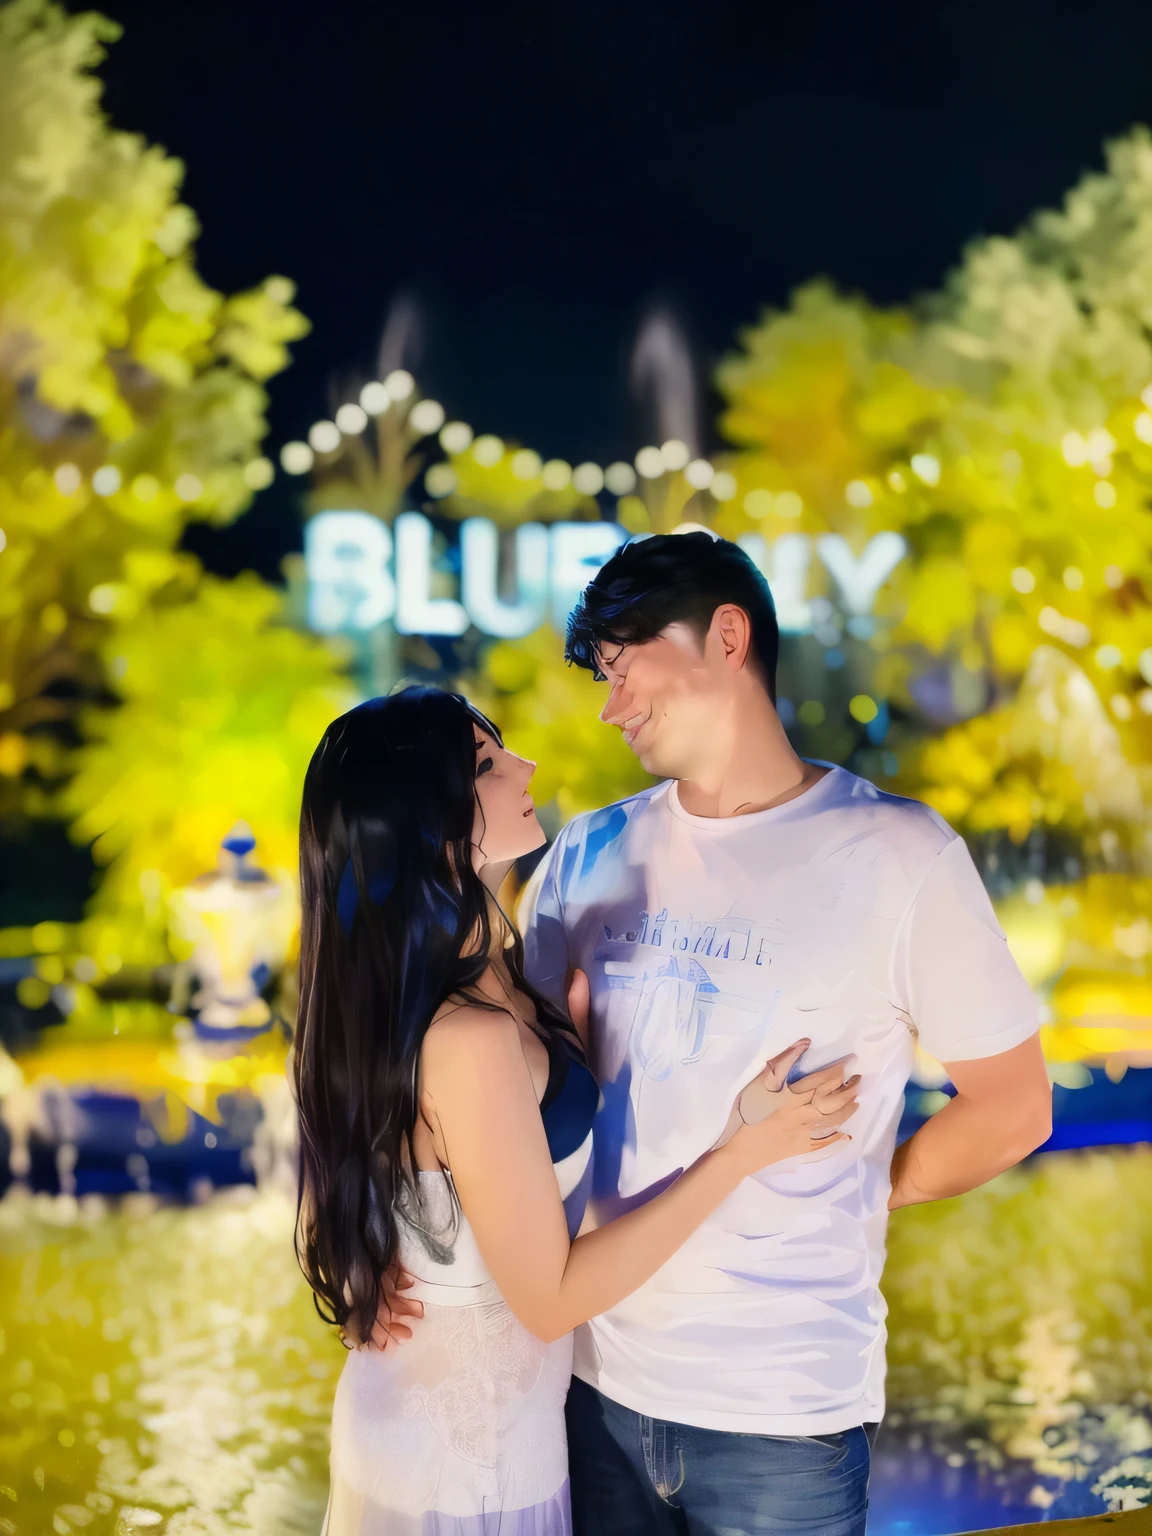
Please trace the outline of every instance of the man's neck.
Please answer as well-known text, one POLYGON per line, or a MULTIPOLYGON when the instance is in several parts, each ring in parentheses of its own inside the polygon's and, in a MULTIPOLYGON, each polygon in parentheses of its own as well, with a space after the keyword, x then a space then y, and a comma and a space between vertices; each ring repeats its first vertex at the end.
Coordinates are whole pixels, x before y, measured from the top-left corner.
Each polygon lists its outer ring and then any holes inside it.
POLYGON ((718 753, 715 761, 694 766, 691 778, 678 779, 677 794, 681 807, 692 816, 723 818, 769 809, 799 796, 825 775, 828 770, 806 762, 796 754, 767 696, 740 701, 738 728, 716 734, 721 744, 728 735, 728 749, 718 753))

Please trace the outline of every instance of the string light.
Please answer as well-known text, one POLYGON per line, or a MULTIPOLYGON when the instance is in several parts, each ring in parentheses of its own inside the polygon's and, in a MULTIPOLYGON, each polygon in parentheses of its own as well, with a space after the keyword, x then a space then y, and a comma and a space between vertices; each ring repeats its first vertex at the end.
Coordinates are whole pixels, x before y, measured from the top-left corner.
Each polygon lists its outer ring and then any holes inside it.
POLYGON ((425 475, 425 488, 431 497, 440 498, 450 495, 455 491, 458 485, 458 477, 451 464, 439 463, 429 467, 425 475))
POLYGON ((483 467, 492 467, 500 461, 504 453, 504 443, 500 438, 492 434, 486 434, 474 439, 471 450, 474 460, 483 467))
POLYGON ((636 473, 632 466, 620 460, 609 465, 605 471, 605 487, 613 494, 619 496, 627 495, 635 489, 636 483, 636 473))
POLYGON ((69 496, 78 491, 82 482, 82 477, 80 469, 72 463, 61 463, 54 472, 53 478, 57 489, 62 495, 69 496))
POLYGON ((414 406, 408 415, 408 423, 415 432, 422 436, 437 433, 444 424, 446 414, 442 404, 432 399, 423 399, 414 406))
POLYGON ((333 452, 340 446, 341 436, 339 429, 334 422, 323 420, 313 424, 309 431, 308 441, 313 450, 319 454, 325 454, 333 452))
POLYGON ((274 468, 270 460, 261 456, 250 461, 244 466, 243 477, 246 485, 251 489, 258 491, 264 489, 271 484, 274 478, 274 468))
POLYGON ((367 412, 361 405, 349 402, 340 406, 335 415, 335 424, 344 436, 356 436, 363 432, 367 426, 368 418, 367 412))
POLYGON ((359 399, 360 405, 367 415, 375 417, 385 413, 388 409, 391 402, 391 397, 385 384, 379 381, 371 381, 361 389, 359 399))
POLYGON ((453 421, 444 425, 439 434, 439 441, 445 452, 452 454, 458 454, 467 450, 473 439, 473 431, 470 425, 462 421, 453 421))
POLYGON ((541 471, 541 479, 545 488, 552 491, 559 491, 564 489, 570 484, 572 475, 571 466, 564 460, 554 459, 545 463, 541 471))
POLYGON ((538 478, 542 472, 543 465, 540 455, 531 449, 520 449, 513 455, 510 464, 511 472, 515 478, 522 480, 530 480, 538 478))
POLYGON ((396 369, 389 373, 384 381, 384 387, 391 400, 402 401, 410 397, 415 387, 415 381, 411 373, 403 369, 396 369))
POLYGON ((308 473, 312 469, 314 462, 314 454, 312 449, 307 443, 300 441, 292 441, 285 444, 281 450, 280 457, 281 464, 286 473, 296 476, 308 473))
MULTIPOLYGON (((682 439, 669 439, 660 446, 641 447, 632 465, 618 460, 604 468, 588 460, 573 468, 560 458, 543 462, 537 451, 525 448, 514 451, 509 466, 514 477, 527 481, 541 478, 546 490, 559 491, 570 485, 582 495, 596 497, 603 489, 620 498, 636 490, 637 474, 650 481, 679 472, 695 491, 709 490, 717 502, 733 501, 738 490, 735 477, 703 458, 692 459, 688 445, 682 439)), ((307 442, 293 441, 282 446, 279 457, 282 470, 291 475, 305 475, 315 467, 316 456, 337 453, 343 439, 364 432, 368 418, 386 413, 393 401, 406 401, 416 390, 415 378, 407 370, 399 369, 362 386, 358 405, 350 401, 338 408, 335 421, 319 420, 309 430, 307 442)), ((406 421, 418 436, 437 435, 445 454, 458 455, 470 450, 476 463, 493 469, 505 457, 506 444, 493 433, 474 437, 473 428, 465 421, 445 421, 445 409, 437 400, 423 399, 412 405, 406 421)), ((774 494, 766 489, 753 489, 744 497, 745 510, 753 517, 763 517, 771 510, 784 517, 799 517, 804 505, 794 491, 774 494)), ((451 466, 431 466, 423 481, 428 494, 439 498, 450 494, 458 487, 458 475, 439 472, 451 466)), ((914 466, 924 479, 940 466, 928 456, 918 455, 914 466)), ((869 504, 851 497, 872 493, 863 481, 852 482, 848 492, 851 505, 869 504)))
POLYGON ((670 439, 661 445, 660 454, 664 468, 670 472, 676 472, 684 469, 690 461, 691 453, 686 443, 678 439, 670 439))
POLYGON ((604 472, 597 464, 590 462, 585 462, 577 465, 572 474, 572 482, 575 489, 583 495, 595 496, 603 489, 605 482, 604 472))

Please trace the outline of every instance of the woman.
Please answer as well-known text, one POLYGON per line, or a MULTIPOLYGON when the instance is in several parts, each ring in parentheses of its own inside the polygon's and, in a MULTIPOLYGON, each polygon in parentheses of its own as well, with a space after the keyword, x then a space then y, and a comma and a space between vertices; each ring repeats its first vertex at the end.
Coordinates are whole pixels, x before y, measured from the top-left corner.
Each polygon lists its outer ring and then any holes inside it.
MULTIPOLYGON (((570 1373, 572 1328, 642 1285, 743 1178, 763 1166, 845 1138, 834 1129, 852 1112, 854 1084, 830 1067, 784 1092, 784 1077, 808 1042, 799 1042, 741 1095, 722 1141, 651 1202, 602 1228, 577 1237, 590 1180, 591 1128, 598 1098, 576 1028, 524 980, 520 943, 493 896, 513 860, 545 841, 527 787, 535 766, 504 750, 497 728, 461 697, 423 687, 357 707, 330 725, 308 769, 300 828, 303 912, 300 1027, 294 1063, 302 1133, 298 1255, 322 1313, 355 1345, 370 1340, 388 1276, 403 1269, 424 1309, 408 1343, 388 1351, 354 1348, 347 1359, 334 1406, 329 1536, 562 1536, 570 1532, 563 1411, 570 1373)), ((572 996, 588 991, 578 974, 572 996)))

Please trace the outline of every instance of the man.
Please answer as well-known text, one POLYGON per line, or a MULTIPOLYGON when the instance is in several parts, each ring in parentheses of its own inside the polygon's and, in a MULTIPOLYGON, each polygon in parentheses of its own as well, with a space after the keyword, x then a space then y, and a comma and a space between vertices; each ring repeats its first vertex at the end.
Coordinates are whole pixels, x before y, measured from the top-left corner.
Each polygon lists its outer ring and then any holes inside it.
POLYGON ((723 1134, 735 1092, 771 1057, 801 1038, 812 1041, 798 1073, 839 1060, 862 1078, 850 1141, 832 1155, 792 1162, 748 1180, 653 1279, 625 1302, 578 1331, 567 1420, 576 1536, 743 1536, 762 1531, 854 1536, 864 1531, 870 1437, 883 1412, 885 1306, 879 1290, 888 1209, 970 1190, 1017 1162, 1049 1136, 1051 1094, 1038 1042, 1036 1004, 1011 955, 963 841, 928 807, 886 794, 841 768, 799 759, 774 709, 778 631, 769 587, 739 547, 701 532, 626 544, 587 587, 569 621, 566 656, 608 684, 602 720, 619 729, 645 768, 664 783, 565 826, 526 893, 526 975, 561 1006, 574 969, 590 977, 591 1058, 604 1094, 596 1129, 593 1213, 602 1221, 654 1195, 723 1134), (893 1155, 915 1036, 945 1064, 957 1095, 893 1155))

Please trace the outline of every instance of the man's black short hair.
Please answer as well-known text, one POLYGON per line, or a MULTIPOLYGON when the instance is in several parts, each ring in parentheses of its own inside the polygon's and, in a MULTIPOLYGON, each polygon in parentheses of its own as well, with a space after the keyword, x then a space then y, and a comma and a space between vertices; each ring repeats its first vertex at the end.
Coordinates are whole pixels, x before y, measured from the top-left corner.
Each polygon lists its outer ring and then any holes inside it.
POLYGON ((567 623, 565 660, 591 670, 598 680, 603 678, 596 654, 607 647, 648 642, 674 621, 689 623, 703 642, 717 607, 731 603, 747 611, 752 627, 749 659, 759 672, 774 703, 779 634, 774 604, 767 582, 748 555, 735 543, 701 532, 652 536, 626 543, 604 565, 576 603, 567 623))

